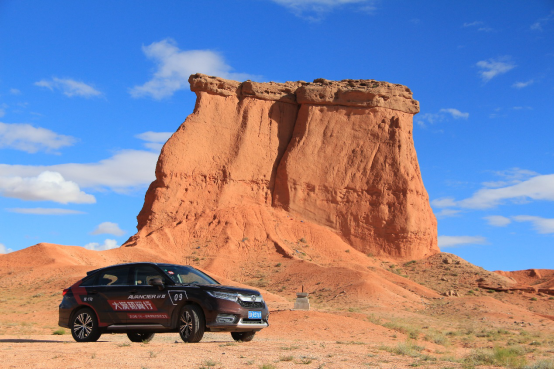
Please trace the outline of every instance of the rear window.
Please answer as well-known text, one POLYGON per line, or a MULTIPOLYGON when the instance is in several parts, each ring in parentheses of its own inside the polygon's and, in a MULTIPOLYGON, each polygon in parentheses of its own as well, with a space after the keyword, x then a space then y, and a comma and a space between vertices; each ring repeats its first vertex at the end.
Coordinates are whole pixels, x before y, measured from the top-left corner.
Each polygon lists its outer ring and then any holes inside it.
POLYGON ((95 275, 88 277, 84 278, 80 286, 86 287, 87 286, 92 286, 96 285, 96 279, 97 275, 95 275))
POLYGON ((129 285, 128 280, 129 271, 130 267, 122 267, 118 268, 114 268, 98 273, 98 279, 96 285, 103 286, 116 286, 129 285))

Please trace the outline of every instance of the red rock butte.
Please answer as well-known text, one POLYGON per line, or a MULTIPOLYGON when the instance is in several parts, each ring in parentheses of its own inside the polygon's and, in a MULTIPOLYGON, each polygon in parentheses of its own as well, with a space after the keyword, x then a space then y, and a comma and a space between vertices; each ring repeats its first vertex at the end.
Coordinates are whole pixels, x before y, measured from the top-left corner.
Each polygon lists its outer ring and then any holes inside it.
POLYGON ((341 244, 346 244, 365 254, 401 259, 419 259, 438 252, 436 223, 421 176, 413 140, 413 115, 419 112, 419 104, 406 86, 371 80, 353 80, 331 81, 317 78, 314 82, 259 83, 250 81, 240 82, 195 73, 189 79, 191 89, 198 96, 194 110, 163 147, 156 168, 156 178, 147 191, 144 205, 138 217, 138 232, 125 243, 125 247, 142 246, 164 250, 172 255, 189 253, 192 239, 212 239, 219 252, 220 262, 225 263, 225 253, 236 255, 241 248, 272 248, 283 256, 294 257, 297 252, 290 241, 309 237, 312 247, 329 249, 333 244, 342 251, 341 244))

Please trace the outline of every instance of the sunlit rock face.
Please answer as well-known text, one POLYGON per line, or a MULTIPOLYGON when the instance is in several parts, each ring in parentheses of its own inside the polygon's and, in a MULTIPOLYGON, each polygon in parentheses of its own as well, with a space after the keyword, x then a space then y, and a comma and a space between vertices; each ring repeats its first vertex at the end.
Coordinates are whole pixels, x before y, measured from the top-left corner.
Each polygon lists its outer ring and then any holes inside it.
POLYGON ((127 245, 137 245, 144 237, 164 231, 165 235, 159 237, 158 244, 171 243, 168 247, 178 247, 201 233, 227 244, 252 236, 261 243, 265 240, 274 241, 276 228, 287 218, 319 226, 323 231, 332 233, 361 252, 404 259, 421 258, 438 252, 436 223, 421 176, 413 141, 413 115, 419 111, 419 105, 409 88, 401 85, 371 80, 354 80, 274 83, 238 82, 197 74, 189 78, 191 90, 198 94, 195 109, 163 147, 156 168, 156 179, 147 191, 144 206, 137 218, 139 232, 128 241, 127 245))

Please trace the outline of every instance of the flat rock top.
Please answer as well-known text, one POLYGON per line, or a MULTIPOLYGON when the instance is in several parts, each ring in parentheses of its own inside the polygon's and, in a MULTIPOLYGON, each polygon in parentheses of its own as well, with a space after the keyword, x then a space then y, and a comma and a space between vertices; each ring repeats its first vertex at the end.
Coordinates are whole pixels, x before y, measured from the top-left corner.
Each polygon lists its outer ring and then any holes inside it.
POLYGON ((358 79, 349 79, 338 81, 333 81, 320 78, 310 83, 303 81, 279 83, 273 82, 260 83, 251 81, 240 82, 201 74, 195 74, 188 77, 192 92, 205 92, 225 96, 250 97, 265 100, 286 102, 296 104, 337 105, 371 108, 376 107, 382 107, 414 114, 419 112, 419 102, 413 99, 411 90, 406 86, 381 81, 358 79))

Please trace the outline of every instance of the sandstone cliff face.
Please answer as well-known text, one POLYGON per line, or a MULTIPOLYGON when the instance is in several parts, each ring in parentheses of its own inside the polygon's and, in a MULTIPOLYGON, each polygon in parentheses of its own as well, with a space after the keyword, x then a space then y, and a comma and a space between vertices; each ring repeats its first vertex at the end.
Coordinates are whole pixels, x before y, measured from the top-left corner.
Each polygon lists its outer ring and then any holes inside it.
POLYGON ((187 243, 186 239, 210 229, 213 236, 228 244, 250 236, 263 243, 265 238, 285 248, 275 232, 283 217, 302 219, 302 223, 312 223, 326 232, 334 233, 347 244, 364 253, 401 258, 421 258, 437 252, 436 224, 421 177, 412 137, 412 116, 419 111, 418 102, 412 99, 412 92, 405 86, 370 80, 346 80, 338 82, 319 79, 312 83, 300 82, 274 83, 238 82, 197 74, 190 77, 191 90, 197 93, 197 102, 194 111, 163 147, 156 169, 156 179, 147 192, 144 207, 137 218, 139 233, 129 240, 127 246, 134 245, 147 235, 169 229, 179 229, 179 241, 170 236, 172 244, 187 243))

